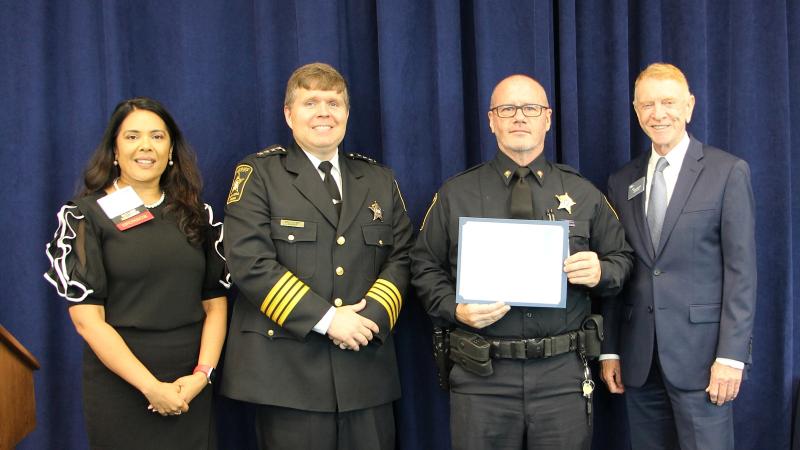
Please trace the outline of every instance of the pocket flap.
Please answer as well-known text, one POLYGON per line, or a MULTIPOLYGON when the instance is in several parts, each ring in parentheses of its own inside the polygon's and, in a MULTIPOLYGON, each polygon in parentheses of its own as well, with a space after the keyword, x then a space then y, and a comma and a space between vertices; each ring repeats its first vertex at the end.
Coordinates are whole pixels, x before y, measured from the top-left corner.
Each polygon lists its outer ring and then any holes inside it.
POLYGON ((293 337, 281 327, 267 318, 266 316, 259 314, 246 314, 242 320, 241 330, 244 332, 250 332, 259 334, 271 339, 284 338, 293 337))
POLYGON ((577 237, 590 238, 590 227, 588 221, 579 221, 575 220, 573 226, 569 227, 569 237, 577 237))
POLYGON ((720 202, 696 202, 694 203, 688 202, 683 209, 683 213, 701 212, 702 211, 718 210, 720 207, 720 202))
POLYGON ((376 224, 372 225, 366 225, 362 226, 362 229, 366 245, 385 246, 391 246, 393 243, 393 235, 391 226, 387 224, 376 224))
POLYGON ((689 318, 691 323, 716 323, 720 322, 721 312, 721 304, 703 304, 701 305, 689 305, 689 318))

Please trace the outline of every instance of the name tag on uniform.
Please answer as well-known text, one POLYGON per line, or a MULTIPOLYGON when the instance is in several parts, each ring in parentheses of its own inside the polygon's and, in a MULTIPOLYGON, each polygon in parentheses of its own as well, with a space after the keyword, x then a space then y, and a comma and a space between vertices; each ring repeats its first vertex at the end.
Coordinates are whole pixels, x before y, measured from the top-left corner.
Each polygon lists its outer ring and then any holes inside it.
POLYGON ((119 230, 124 231, 153 219, 154 217, 150 211, 145 207, 142 200, 131 186, 127 186, 97 200, 98 204, 119 230))
POLYGON ((628 187, 628 192, 627 199, 630 200, 643 192, 644 193, 646 177, 642 177, 637 180, 628 187))
POLYGON ((304 222, 295 220, 281 219, 280 224, 281 226, 288 227, 300 228, 304 228, 304 222))

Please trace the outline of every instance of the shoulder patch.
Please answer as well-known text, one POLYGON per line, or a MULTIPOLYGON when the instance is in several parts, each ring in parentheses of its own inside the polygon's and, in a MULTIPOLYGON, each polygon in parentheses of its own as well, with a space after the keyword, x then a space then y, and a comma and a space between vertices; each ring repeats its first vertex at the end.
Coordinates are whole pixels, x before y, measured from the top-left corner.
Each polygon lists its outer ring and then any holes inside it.
POLYGON ((378 164, 377 160, 374 159, 364 155, 357 153, 347 153, 347 157, 350 159, 355 160, 359 160, 367 162, 371 164, 378 164))
POLYGON ((234 176, 228 198, 227 199, 226 204, 230 204, 239 201, 243 195, 245 186, 253 171, 253 167, 248 164, 241 164, 236 167, 234 176))
POLYGON ((619 221, 619 217, 617 212, 616 211, 610 203, 605 195, 603 195, 603 199, 604 199, 606 204, 613 214, 618 221, 619 221))
POLYGON ((405 212, 407 213, 407 208, 402 194, 400 190, 399 185, 396 179, 394 179, 394 183, 396 187, 398 194, 400 200, 404 211, 405 212))
POLYGON ((426 212, 423 218, 423 219, 422 223, 420 227, 421 232, 424 228, 426 223, 429 215, 431 211, 437 202, 438 198, 438 191, 434 196, 431 203, 426 212))
POLYGON ((256 153, 256 157, 261 158, 268 156, 280 154, 286 154, 287 150, 280 145, 272 145, 256 153))

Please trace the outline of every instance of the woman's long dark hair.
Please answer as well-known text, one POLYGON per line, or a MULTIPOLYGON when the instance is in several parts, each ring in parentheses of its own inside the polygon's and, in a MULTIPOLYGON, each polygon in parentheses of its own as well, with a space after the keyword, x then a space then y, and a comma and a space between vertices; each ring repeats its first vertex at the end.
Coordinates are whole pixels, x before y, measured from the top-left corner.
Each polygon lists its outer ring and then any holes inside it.
POLYGON ((165 211, 170 212, 177 222, 178 227, 192 245, 199 245, 205 238, 205 213, 199 197, 202 188, 202 184, 194 153, 184 138, 173 118, 158 101, 144 97, 136 97, 119 103, 112 114, 101 141, 90 160, 83 177, 84 186, 78 195, 85 196, 110 187, 119 175, 119 169, 114 165, 116 140, 121 124, 130 113, 136 110, 147 110, 157 115, 164 121, 173 146, 172 155, 173 166, 167 166, 160 179, 160 186, 166 194, 165 211))

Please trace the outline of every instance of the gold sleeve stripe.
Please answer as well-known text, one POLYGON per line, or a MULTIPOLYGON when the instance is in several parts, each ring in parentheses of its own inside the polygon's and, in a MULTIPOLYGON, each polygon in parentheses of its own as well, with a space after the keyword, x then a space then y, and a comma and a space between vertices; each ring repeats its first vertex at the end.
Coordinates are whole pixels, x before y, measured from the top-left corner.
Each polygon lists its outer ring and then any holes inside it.
POLYGON ((387 305, 391 308, 390 315, 396 317, 399 311, 396 299, 392 298, 390 294, 383 292, 379 287, 373 286, 368 293, 369 294, 374 297, 378 297, 386 301, 387 305))
POLYGON ((387 280, 380 278, 376 280, 375 285, 379 285, 383 287, 388 288, 394 295, 397 300, 398 308, 402 303, 402 296, 399 291, 397 287, 391 282, 387 280))
POLYGON ((263 301, 261 307, 261 311, 280 326, 282 326, 286 319, 298 303, 306 294, 310 288, 295 276, 291 272, 287 271, 272 288, 263 301))
POLYGON ((376 283, 372 287, 370 290, 371 292, 380 293, 382 297, 390 301, 392 306, 395 313, 399 313, 400 306, 401 302, 394 294, 391 290, 386 288, 386 287, 376 283))
POLYGON ((276 322, 277 322, 276 318, 280 317, 287 306, 294 297, 299 290, 303 287, 303 283, 296 279, 292 280, 295 282, 287 292, 280 298, 280 302, 276 301, 278 304, 274 311, 270 313, 270 317, 276 322))
POLYGON ((395 317, 390 307, 387 303, 387 301, 381 298, 372 291, 371 291, 366 294, 367 297, 371 298, 376 301, 383 306, 387 313, 389 317, 390 329, 394 327, 395 317))
POLYGON ((265 313, 268 306, 272 301, 277 292, 281 289, 288 279, 292 278, 293 276, 292 272, 287 271, 276 283, 269 292, 263 301, 260 308, 261 312, 265 313))
POLYGON ((604 195, 603 197, 604 199, 609 208, 612 212, 616 218, 618 221, 619 219, 619 217, 617 213, 608 200, 604 195))
POLYGON ((432 209, 436 203, 438 198, 438 194, 437 192, 434 196, 431 204, 427 210, 422 222, 422 224, 420 228, 420 231, 424 229, 427 219, 432 209))
POLYGON ((278 325, 283 326, 286 319, 291 312, 297 304, 305 295, 309 291, 310 287, 304 284, 303 286, 290 302, 276 322, 278 325))
POLYGON ((292 277, 288 280, 271 301, 271 302, 265 313, 271 317, 276 311, 276 310, 285 298, 286 294, 299 280, 292 274, 292 277))

